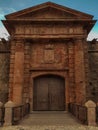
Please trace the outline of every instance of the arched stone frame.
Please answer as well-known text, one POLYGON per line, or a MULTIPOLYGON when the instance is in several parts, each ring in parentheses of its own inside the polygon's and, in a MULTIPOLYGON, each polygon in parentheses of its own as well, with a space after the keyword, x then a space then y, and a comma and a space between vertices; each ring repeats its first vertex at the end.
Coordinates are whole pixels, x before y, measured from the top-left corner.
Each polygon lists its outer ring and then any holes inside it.
POLYGON ((66 86, 65 93, 65 106, 66 106, 65 110, 68 110, 69 96, 69 91, 68 87, 69 89, 68 83, 69 85, 68 81, 69 83, 68 78, 68 72, 66 71, 46 71, 48 72, 43 71, 45 72, 39 71, 40 72, 36 71, 38 72, 35 71, 31 72, 30 81, 30 82, 29 97, 30 95, 29 99, 30 103, 30 110, 33 111, 33 89, 34 85, 33 87, 34 83, 34 78, 41 76, 47 75, 51 75, 58 76, 64 78, 65 82, 65 88, 66 86))

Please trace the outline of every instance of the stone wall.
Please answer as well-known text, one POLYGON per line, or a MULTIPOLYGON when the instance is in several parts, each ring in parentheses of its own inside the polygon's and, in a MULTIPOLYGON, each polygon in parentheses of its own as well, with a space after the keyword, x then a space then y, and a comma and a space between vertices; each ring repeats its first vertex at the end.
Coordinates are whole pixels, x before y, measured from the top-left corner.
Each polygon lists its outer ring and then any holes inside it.
MULTIPOLYGON (((98 100, 98 41, 95 40, 88 42, 88 46, 87 43, 84 50, 89 50, 88 51, 88 54, 87 51, 86 51, 85 56, 86 57, 84 63, 85 61, 85 67, 86 75, 85 80, 87 83, 86 82, 87 88, 86 96, 87 100, 90 99, 94 100, 96 103, 98 100), (89 61, 89 65, 88 63, 89 61)), ((8 42, 4 41, 0 41, 0 101, 5 102, 8 100, 8 90, 9 74, 9 62, 10 52, 9 50, 10 46, 8 42)), ((64 64, 64 66, 69 67, 65 65, 65 63, 61 63, 61 66, 58 66, 62 68, 64 64)), ((27 77, 25 81, 26 82, 25 84, 26 87, 26 84, 28 84, 29 80, 29 78, 27 82, 27 77)), ((26 66, 25 65, 26 69, 29 65, 26 63, 25 62, 26 66)), ((34 67, 34 65, 37 66, 34 64, 30 63, 32 64, 30 66, 34 67)), ((70 46, 68 47, 69 49, 70 51, 70 46)), ((27 46, 26 50, 29 48, 27 46)), ((41 59, 42 62, 41 58, 40 57, 39 63, 41 59)), ((72 54, 71 59, 73 55, 74 54, 72 54)), ((72 93, 74 93, 73 91, 72 89, 72 93)), ((25 57, 27 54, 26 52, 25 57)), ((70 45, 72 46, 73 45, 69 44, 70 45)), ((72 50, 71 48, 71 53, 72 51, 72 50)), ((73 96, 75 95, 73 94, 72 94, 73 96)), ((87 42, 83 42, 85 43, 87 42)), ((25 44, 27 45, 27 43, 25 44)), ((25 61, 27 61, 26 59, 25 61)), ((70 65, 72 65, 71 63, 70 65)), ((43 47, 43 44, 42 45, 43 47)), ((56 51, 57 53, 57 50, 56 51)), ((33 60, 34 62, 34 59, 33 60)), ((25 92, 25 89, 24 90, 25 92)))
POLYGON ((98 40, 97 42, 94 38, 94 40, 88 43, 88 47, 89 51, 88 49, 89 59, 89 84, 88 88, 89 86, 88 91, 90 91, 86 93, 89 93, 89 98, 95 101, 96 102, 98 102, 98 40))
POLYGON ((8 100, 8 88, 9 74, 9 58, 10 60, 9 55, 10 55, 9 50, 9 43, 7 42, 3 39, 4 40, 0 41, 0 101, 4 103, 8 100))

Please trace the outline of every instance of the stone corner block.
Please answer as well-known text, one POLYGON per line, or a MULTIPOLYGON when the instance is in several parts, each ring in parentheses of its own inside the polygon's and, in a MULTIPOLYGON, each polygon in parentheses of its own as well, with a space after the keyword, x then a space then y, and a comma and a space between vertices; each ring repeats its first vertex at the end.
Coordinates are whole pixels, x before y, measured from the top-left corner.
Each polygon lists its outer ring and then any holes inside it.
POLYGON ((15 103, 11 102, 13 101, 7 101, 9 102, 5 103, 4 107, 7 108, 15 107, 15 103))
POLYGON ((95 102, 94 102, 91 100, 90 100, 86 102, 85 105, 87 108, 87 121, 89 126, 96 126, 96 106, 95 102))
POLYGON ((96 103, 91 100, 90 100, 86 102, 85 105, 87 108, 95 108, 96 107, 96 103))

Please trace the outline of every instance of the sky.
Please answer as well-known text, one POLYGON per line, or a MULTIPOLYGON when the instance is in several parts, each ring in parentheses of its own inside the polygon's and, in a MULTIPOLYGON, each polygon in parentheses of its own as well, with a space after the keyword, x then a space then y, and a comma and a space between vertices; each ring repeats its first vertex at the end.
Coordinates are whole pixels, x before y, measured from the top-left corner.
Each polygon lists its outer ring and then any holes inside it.
MULTIPOLYGON (((48 2, 49 0, 48 1, 46 0, 0 0, 0 38, 4 37, 5 38, 9 36, 7 35, 9 35, 7 31, 3 25, 1 21, 2 20, 6 19, 5 18, 4 16, 11 13, 16 12, 20 10, 34 6, 45 2, 48 2)), ((68 7, 79 11, 93 15, 95 17, 92 19, 98 20, 98 4, 98 0, 50 0, 52 2, 68 7)), ((87 40, 91 40, 95 38, 98 38, 98 21, 97 21, 95 25, 92 29, 88 36, 87 40)))

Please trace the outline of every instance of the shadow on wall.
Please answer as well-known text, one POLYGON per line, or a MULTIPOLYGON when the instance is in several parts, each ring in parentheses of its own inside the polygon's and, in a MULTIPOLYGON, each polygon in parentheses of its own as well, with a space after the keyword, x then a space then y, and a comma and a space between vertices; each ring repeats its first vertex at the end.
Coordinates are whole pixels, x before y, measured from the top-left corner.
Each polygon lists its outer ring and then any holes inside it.
POLYGON ((4 92, 0 91, 0 100, 2 103, 6 103, 8 100, 8 92, 4 92))

